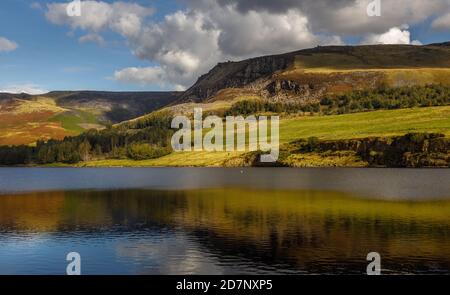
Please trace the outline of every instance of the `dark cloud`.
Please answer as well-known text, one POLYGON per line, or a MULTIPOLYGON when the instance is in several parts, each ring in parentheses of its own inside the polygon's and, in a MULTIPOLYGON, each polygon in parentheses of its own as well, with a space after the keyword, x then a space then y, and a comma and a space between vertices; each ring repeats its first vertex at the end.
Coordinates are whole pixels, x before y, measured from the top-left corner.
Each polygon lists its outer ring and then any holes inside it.
POLYGON ((252 11, 261 12, 265 12, 273 14, 284 14, 291 10, 297 11, 306 16, 310 27, 313 31, 320 32, 326 32, 330 34, 338 34, 359 36, 367 34, 378 34, 383 33, 393 27, 398 27, 405 24, 412 25, 421 22, 430 17, 450 11, 450 0, 435 0, 431 1, 423 0, 381 0, 381 7, 382 15, 379 17, 369 17, 367 14, 367 5, 374 0, 184 0, 188 7, 198 10, 208 10, 217 5, 224 7, 231 7, 241 13, 246 14, 252 11))
POLYGON ((262 10, 274 13, 283 13, 290 9, 299 9, 303 11, 314 10, 330 10, 339 9, 343 7, 349 6, 353 6, 357 0, 275 0, 277 1, 271 0, 218 0, 218 3, 222 5, 235 5, 237 9, 241 12, 247 12, 251 10, 256 11, 262 11, 262 10))

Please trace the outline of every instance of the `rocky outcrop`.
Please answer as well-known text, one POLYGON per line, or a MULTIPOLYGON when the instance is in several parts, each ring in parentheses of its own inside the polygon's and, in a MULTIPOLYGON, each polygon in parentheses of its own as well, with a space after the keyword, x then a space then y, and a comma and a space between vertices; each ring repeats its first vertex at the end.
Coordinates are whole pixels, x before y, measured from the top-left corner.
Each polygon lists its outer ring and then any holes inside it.
POLYGON ((431 167, 450 167, 450 139, 441 134, 412 133, 403 136, 388 138, 371 138, 347 140, 325 141, 320 141, 316 139, 312 139, 298 142, 299 152, 316 152, 339 151, 354 151, 365 161, 372 167, 406 167, 410 168, 431 167))
POLYGON ((305 92, 309 91, 310 88, 311 90, 311 85, 301 85, 298 83, 294 81, 288 80, 278 80, 271 82, 266 88, 270 95, 274 96, 277 95, 282 92, 288 92, 293 94, 294 95, 298 95, 305 92))
POLYGON ((239 62, 228 62, 219 64, 208 73, 200 77, 196 83, 181 96, 179 102, 194 101, 198 102, 206 100, 216 94, 219 90, 229 88, 238 88, 243 87, 259 79, 271 77, 270 76, 278 71, 283 70, 293 63, 295 55, 293 54, 284 54, 286 55, 269 56, 261 57, 239 62))

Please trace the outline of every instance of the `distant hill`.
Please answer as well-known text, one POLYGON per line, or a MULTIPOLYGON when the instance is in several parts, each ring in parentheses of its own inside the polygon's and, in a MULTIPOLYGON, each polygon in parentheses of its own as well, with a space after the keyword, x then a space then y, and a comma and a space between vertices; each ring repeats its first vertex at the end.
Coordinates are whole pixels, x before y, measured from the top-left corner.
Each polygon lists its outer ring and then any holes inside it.
POLYGON ((423 46, 401 45, 341 46, 333 46, 319 47, 278 55, 259 57, 237 62, 220 63, 208 73, 200 77, 194 85, 181 95, 177 103, 207 101, 227 89, 242 89, 246 95, 250 93, 275 100, 309 100, 316 99, 327 93, 339 93, 362 88, 374 88, 382 84, 397 86, 440 83, 450 84, 450 42, 423 46))
POLYGON ((137 117, 167 105, 175 101, 180 93, 176 92, 113 92, 91 91, 79 91, 73 92, 55 91, 44 95, 47 97, 53 98, 58 106, 73 109, 91 109, 97 111, 101 110, 104 121, 108 121, 115 123, 137 117))
POLYGON ((175 92, 112 92, 90 91, 56 91, 41 95, 16 94, 0 93, 0 145, 32 144, 38 140, 61 139, 67 136, 74 135, 91 128, 101 129, 108 124, 112 124, 131 119, 153 111, 169 104, 177 100, 179 93, 175 92))
POLYGON ((31 95, 24 93, 19 94, 5 93, 0 93, 0 102, 15 99, 13 98, 27 99, 31 97, 31 95))
POLYGON ((449 42, 437 43, 431 44, 427 46, 450 46, 450 40, 449 42))

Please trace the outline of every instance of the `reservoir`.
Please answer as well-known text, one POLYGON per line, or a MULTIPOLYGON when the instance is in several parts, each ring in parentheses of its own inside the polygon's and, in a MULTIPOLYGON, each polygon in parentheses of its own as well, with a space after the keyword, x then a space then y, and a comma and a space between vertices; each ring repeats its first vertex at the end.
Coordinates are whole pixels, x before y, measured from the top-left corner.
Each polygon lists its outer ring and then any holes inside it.
POLYGON ((82 274, 365 274, 367 265, 366 256, 369 252, 377 252, 381 254, 382 273, 389 274, 423 273, 428 274, 448 274, 450 270, 450 170, 428 169, 305 169, 263 168, 236 169, 214 168, 0 168, 0 274, 65 274, 67 263, 66 256, 70 251, 81 254, 82 274))

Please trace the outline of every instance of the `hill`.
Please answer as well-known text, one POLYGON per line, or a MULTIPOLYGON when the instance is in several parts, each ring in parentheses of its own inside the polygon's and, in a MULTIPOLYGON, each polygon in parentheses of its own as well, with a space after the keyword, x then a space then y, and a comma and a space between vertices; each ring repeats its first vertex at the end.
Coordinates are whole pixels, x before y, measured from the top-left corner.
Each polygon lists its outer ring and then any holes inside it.
POLYGON ((201 102, 218 99, 214 98, 229 90, 239 90, 246 95, 253 95, 266 99, 277 101, 309 101, 317 99, 326 94, 343 93, 357 89, 375 88, 381 85, 396 86, 433 84, 435 83, 450 84, 450 48, 447 43, 422 46, 401 45, 341 46, 333 46, 319 47, 278 55, 260 57, 236 62, 220 63, 208 73, 200 77, 194 85, 181 95, 177 103, 192 102, 201 102))
POLYGON ((111 92, 89 91, 60 91, 39 95, 17 94, 0 93, 0 145, 32 144, 38 140, 61 139, 66 136, 75 135, 92 128, 101 129, 107 125, 134 118, 153 111, 171 103, 177 99, 178 93, 174 92, 111 92))
POLYGON ((174 92, 113 92, 91 91, 63 92, 54 91, 47 94, 44 96, 54 99, 57 105, 69 109, 82 109, 95 111, 101 114, 100 121, 108 121, 112 123, 116 123, 140 116, 165 106, 173 102, 180 93, 174 92))

